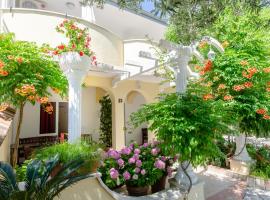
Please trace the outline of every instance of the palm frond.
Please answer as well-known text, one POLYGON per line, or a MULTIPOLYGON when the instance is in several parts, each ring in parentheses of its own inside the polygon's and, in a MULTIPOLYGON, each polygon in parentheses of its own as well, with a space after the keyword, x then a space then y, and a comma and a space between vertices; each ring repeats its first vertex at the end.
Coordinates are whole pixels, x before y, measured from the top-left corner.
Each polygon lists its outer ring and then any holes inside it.
POLYGON ((14 191, 18 190, 18 186, 16 182, 16 177, 12 167, 10 165, 6 163, 0 162, 0 199, 8 199, 10 196, 14 191))

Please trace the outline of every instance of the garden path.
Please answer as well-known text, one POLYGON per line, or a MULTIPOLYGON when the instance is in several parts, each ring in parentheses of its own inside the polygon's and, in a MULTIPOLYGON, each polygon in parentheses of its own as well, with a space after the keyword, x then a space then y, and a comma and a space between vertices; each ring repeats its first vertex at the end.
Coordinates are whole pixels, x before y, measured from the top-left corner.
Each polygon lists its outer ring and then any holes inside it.
POLYGON ((270 200, 270 191, 267 191, 254 188, 247 187, 247 182, 241 176, 237 175, 229 170, 215 167, 213 166, 208 166, 207 170, 199 172, 199 177, 205 181, 205 194, 206 200, 270 200))

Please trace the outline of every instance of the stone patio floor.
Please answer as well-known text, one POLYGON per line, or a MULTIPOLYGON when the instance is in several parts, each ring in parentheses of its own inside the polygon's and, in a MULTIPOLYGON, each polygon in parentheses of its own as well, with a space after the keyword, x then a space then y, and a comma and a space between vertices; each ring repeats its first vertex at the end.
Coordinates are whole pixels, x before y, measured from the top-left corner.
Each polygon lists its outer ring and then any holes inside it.
POLYGON ((230 170, 218 168, 213 166, 208 166, 207 170, 199 172, 199 177, 205 181, 205 195, 206 200, 270 200, 270 191, 267 191, 254 188, 247 187, 246 181, 242 179, 237 175, 231 172, 230 170))

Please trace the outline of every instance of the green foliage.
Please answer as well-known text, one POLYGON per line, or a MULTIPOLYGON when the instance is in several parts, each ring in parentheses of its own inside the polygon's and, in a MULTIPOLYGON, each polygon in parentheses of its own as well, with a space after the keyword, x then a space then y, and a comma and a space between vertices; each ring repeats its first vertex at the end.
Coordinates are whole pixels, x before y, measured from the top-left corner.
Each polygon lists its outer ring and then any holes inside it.
POLYGON ((263 7, 270 4, 270 1, 263 2, 259 0, 246 1, 238 0, 222 0, 224 1, 216 0, 197 0, 193 1, 189 0, 185 0, 180 2, 177 1, 178 5, 175 7, 175 11, 172 15, 169 28, 166 34, 166 38, 171 41, 188 45, 192 42, 201 39, 206 30, 212 27, 216 22, 220 16, 227 14, 222 12, 227 9, 232 10, 233 14, 236 15, 247 10, 252 12, 256 14, 263 7))
POLYGON ((92 161, 92 162, 96 161, 100 159, 100 153, 99 148, 101 147, 97 144, 83 141, 82 142, 72 143, 72 144, 65 142, 66 143, 61 143, 50 146, 37 150, 33 153, 32 157, 44 161, 51 157, 56 155, 57 153, 59 156, 59 163, 64 164, 76 159, 76 158, 80 158, 84 160, 85 161, 92 161))
POLYGON ((18 200, 22 199, 27 200, 51 200, 58 196, 61 191, 79 181, 88 177, 84 175, 79 175, 74 173, 84 162, 80 158, 76 158, 76 159, 67 163, 63 166, 61 171, 58 171, 54 177, 50 177, 51 173, 58 164, 60 160, 56 154, 55 156, 44 162, 37 160, 32 160, 27 167, 25 179, 25 190, 21 191, 18 187, 18 183, 16 181, 16 175, 13 171, 12 167, 8 164, 0 163, 0 200, 18 200))
MULTIPOLYGON (((266 179, 270 179, 270 150, 269 146, 266 145, 258 147, 253 145, 254 144, 247 144, 247 150, 250 156, 255 162, 252 166, 251 169, 251 173, 249 173, 253 176, 260 177, 266 179)), ((226 160, 232 156, 234 154, 235 150, 235 142, 230 142, 224 139, 222 139, 217 141, 217 143, 218 147, 225 157, 221 155, 217 157, 209 159, 209 163, 215 166, 226 168, 228 167, 227 164, 226 160)))
POLYGON ((111 147, 112 145, 112 103, 109 95, 103 97, 99 100, 100 106, 101 104, 100 115, 100 139, 99 137, 100 142, 106 146, 107 147, 111 147))
POLYGON ((21 166, 16 166, 15 170, 16 172, 16 178, 18 182, 21 182, 25 180, 26 176, 27 167, 33 160, 31 159, 29 160, 25 160, 21 166))
POLYGON ((67 89, 67 81, 60 68, 53 58, 47 55, 34 43, 19 41, 14 41, 14 34, 0 34, 0 52, 1 50, 0 59, 1 70, 0 77, 0 103, 6 103, 16 107, 28 101, 33 104, 38 100, 39 102, 42 97, 47 98, 50 94, 48 89, 51 88, 58 91, 62 96, 66 95, 67 89))
POLYGON ((270 61, 269 28, 267 25, 270 19, 270 15, 265 14, 266 10, 262 11, 257 15, 249 12, 241 13, 237 16, 232 10, 226 10, 223 16, 222 14, 208 33, 226 43, 225 53, 217 55, 213 62, 209 61, 200 69, 201 79, 201 84, 208 86, 209 92, 215 100, 223 100, 223 107, 236 123, 242 133, 252 134, 258 136, 268 136, 270 132, 270 116, 269 110, 270 97, 269 93, 270 75, 270 61))
POLYGON ((220 132, 225 128, 221 122, 221 119, 216 110, 214 114, 213 100, 204 100, 194 92, 188 93, 183 95, 175 93, 160 96, 159 102, 149 104, 144 106, 131 116, 131 120, 134 125, 137 126, 144 122, 149 122, 149 130, 154 131, 158 139, 165 142, 163 146, 166 153, 173 155, 180 153, 180 161, 184 161, 191 160, 191 163, 195 166, 205 163, 207 158, 221 154, 215 143, 215 139, 220 138, 220 132))
POLYGON ((248 151, 251 156, 256 162, 252 168, 251 171, 251 175, 252 175, 264 178, 265 179, 270 179, 270 147, 268 146, 264 146, 257 148, 251 146, 251 147, 248 148, 248 151))

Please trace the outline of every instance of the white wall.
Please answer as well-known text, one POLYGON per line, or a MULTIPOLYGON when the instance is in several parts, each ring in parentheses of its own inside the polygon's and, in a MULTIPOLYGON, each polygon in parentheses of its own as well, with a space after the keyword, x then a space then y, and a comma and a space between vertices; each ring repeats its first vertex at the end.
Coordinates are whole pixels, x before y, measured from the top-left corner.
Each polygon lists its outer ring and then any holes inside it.
POLYGON ((4 131, 6 135, 6 136, 4 140, 0 146, 0 161, 9 162, 10 162, 10 145, 12 137, 11 130, 12 130, 11 127, 11 122, 8 121, 5 125, 8 125, 5 127, 1 127, 0 125, 0 135, 2 135, 4 131), (7 134, 6 132, 7 130, 7 134))
POLYGON ((85 134, 92 134, 94 140, 98 140, 99 136, 99 126, 100 106, 98 102, 96 102, 96 88, 92 87, 88 87, 90 88, 83 88, 82 97, 82 133, 85 134))
MULTIPOLYGON (((100 107, 98 102, 96 102, 96 90, 93 86, 89 88, 83 88, 82 91, 82 133, 87 134, 93 134, 93 139, 97 140, 99 137, 99 115, 100 107)), ((50 136, 57 135, 58 131, 58 108, 59 102, 66 102, 63 100, 56 94, 50 97, 49 101, 56 102, 56 132, 51 134, 40 134, 40 104, 38 103, 35 105, 28 103, 25 105, 22 125, 21 130, 20 138, 37 137, 49 135, 50 136)), ((14 119, 13 128, 13 143, 15 140, 16 129, 18 118, 18 111, 14 119)))
POLYGON ((130 114, 137 111, 142 105, 146 103, 144 98, 140 93, 136 92, 136 93, 130 102, 128 101, 125 102, 125 117, 126 125, 128 129, 126 132, 126 144, 127 146, 130 142, 135 141, 139 144, 143 143, 142 142, 142 133, 141 129, 146 127, 148 126, 144 124, 140 126, 134 130, 129 127, 128 124, 130 114))

